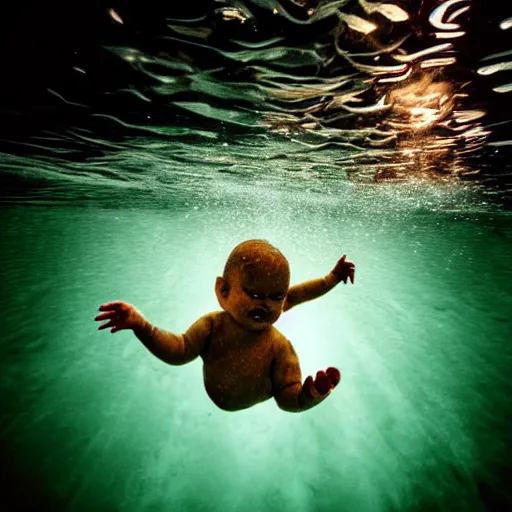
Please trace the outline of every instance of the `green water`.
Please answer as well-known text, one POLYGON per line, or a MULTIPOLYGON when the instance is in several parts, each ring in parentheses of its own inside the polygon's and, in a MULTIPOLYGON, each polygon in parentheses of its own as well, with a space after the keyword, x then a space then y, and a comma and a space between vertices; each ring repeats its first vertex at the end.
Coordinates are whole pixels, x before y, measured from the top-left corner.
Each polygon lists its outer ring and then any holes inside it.
POLYGON ((4 480, 3 502, 15 503, 10 510, 143 511, 351 511, 505 510, 512 500, 508 485, 512 385, 508 377, 512 361, 511 283, 512 225, 510 214, 460 204, 458 192, 443 187, 419 191, 392 187, 338 188, 331 183, 332 193, 318 193, 304 186, 293 189, 239 181, 229 186, 210 184, 198 192, 172 196, 159 208, 148 202, 104 202, 46 206, 7 206, 0 210, 3 330, 0 362, 1 434, 4 480), (131 334, 98 331, 93 319, 101 302, 118 298, 135 304, 154 324, 182 333, 199 315, 218 308, 212 288, 232 247, 244 239, 262 237, 279 247, 290 261, 293 282, 324 275, 345 252, 357 267, 355 286, 341 285, 322 298, 284 314, 277 325, 296 346, 305 376, 332 364, 342 370, 342 382, 329 399, 315 409, 299 414, 284 413, 271 401, 241 412, 227 413, 216 408, 203 389, 200 359, 181 367, 168 366, 153 357, 131 334))

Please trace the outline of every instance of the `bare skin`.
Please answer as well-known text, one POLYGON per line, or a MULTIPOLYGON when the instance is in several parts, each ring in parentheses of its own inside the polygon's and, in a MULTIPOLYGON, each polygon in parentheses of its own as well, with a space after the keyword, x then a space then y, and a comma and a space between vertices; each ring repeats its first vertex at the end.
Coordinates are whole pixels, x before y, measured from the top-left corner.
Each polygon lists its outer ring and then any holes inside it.
POLYGON ((315 378, 308 376, 302 384, 299 360, 291 344, 273 325, 282 313, 297 305, 325 294, 342 281, 354 283, 355 266, 343 256, 327 276, 289 287, 289 265, 282 254, 268 243, 260 240, 251 240, 238 245, 230 255, 222 277, 216 278, 215 293, 223 311, 209 313, 200 318, 183 334, 177 335, 154 326, 132 305, 120 300, 102 304, 99 309, 102 313, 95 317, 96 321, 106 321, 99 329, 110 329, 112 333, 130 329, 152 354, 170 365, 183 365, 200 356, 203 360, 203 371, 205 388, 210 398, 219 408, 229 411, 241 410, 274 397, 279 407, 285 411, 298 412, 312 408, 322 402, 340 381, 340 370, 331 367, 317 372, 315 378))

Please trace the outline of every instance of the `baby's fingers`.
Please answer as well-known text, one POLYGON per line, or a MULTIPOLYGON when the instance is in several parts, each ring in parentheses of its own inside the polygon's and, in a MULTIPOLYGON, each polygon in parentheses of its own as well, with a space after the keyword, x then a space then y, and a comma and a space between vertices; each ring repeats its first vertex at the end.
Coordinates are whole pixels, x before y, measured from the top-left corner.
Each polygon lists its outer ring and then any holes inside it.
POLYGON ((99 326, 98 329, 101 330, 111 328, 111 333, 114 333, 122 330, 127 328, 115 320, 111 320, 111 321, 105 324, 99 326))
POLYGON ((334 387, 340 382, 341 376, 340 371, 336 368, 332 367, 328 367, 330 368, 327 368, 326 373, 329 379, 332 386, 334 387))
POLYGON ((101 304, 99 308, 99 311, 120 310, 123 308, 124 304, 122 301, 112 301, 112 302, 101 304))
POLYGON ((115 326, 117 322, 113 320, 110 320, 110 321, 106 323, 99 326, 98 329, 99 330, 107 329, 108 328, 113 327, 115 326))
POLYGON ((324 395, 330 391, 331 387, 331 383, 329 378, 324 371, 318 371, 316 375, 315 382, 315 387, 316 389, 320 394, 324 395))
POLYGON ((99 315, 98 315, 93 319, 96 321, 101 321, 107 319, 117 318, 118 316, 118 312, 116 311, 108 311, 107 313, 103 313, 99 315))
POLYGON ((305 394, 310 398, 312 398, 315 394, 314 390, 315 388, 313 378, 312 376, 308 376, 304 382, 303 387, 305 394))

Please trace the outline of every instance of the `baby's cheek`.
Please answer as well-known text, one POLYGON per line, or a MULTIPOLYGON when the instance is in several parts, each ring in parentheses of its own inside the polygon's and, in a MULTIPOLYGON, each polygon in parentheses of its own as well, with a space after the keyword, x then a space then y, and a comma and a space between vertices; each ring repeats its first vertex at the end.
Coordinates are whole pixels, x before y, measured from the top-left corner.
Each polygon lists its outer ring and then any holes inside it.
POLYGON ((281 307, 274 309, 272 312, 272 314, 274 322, 279 318, 282 312, 282 307, 281 307))

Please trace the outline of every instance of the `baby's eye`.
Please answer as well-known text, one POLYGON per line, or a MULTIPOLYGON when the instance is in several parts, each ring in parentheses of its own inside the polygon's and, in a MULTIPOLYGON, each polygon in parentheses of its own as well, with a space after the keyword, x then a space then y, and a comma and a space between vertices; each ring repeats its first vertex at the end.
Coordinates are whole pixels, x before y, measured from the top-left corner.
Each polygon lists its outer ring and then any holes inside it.
POLYGON ((252 298, 253 299, 258 300, 262 300, 265 298, 264 294, 262 294, 251 292, 246 292, 248 296, 252 298))

